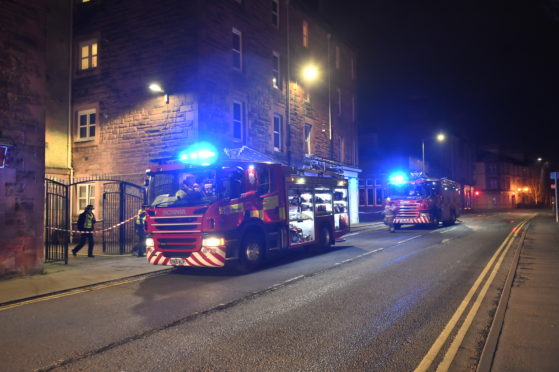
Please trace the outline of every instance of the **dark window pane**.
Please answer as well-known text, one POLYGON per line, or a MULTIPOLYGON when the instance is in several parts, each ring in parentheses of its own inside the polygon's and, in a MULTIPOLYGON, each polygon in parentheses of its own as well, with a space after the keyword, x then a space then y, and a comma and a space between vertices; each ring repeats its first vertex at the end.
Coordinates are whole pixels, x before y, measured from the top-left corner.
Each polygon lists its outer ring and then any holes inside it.
POLYGON ((80 126, 85 126, 87 123, 87 115, 80 115, 79 118, 79 122, 80 126))
POLYGON ((82 138, 86 138, 87 136, 87 128, 85 127, 81 127, 79 131, 79 137, 82 138))
POLYGON ((94 137, 95 135, 95 126, 90 126, 90 137, 94 137))
POLYGON ((96 115, 97 114, 94 113, 90 114, 90 124, 96 124, 96 115))

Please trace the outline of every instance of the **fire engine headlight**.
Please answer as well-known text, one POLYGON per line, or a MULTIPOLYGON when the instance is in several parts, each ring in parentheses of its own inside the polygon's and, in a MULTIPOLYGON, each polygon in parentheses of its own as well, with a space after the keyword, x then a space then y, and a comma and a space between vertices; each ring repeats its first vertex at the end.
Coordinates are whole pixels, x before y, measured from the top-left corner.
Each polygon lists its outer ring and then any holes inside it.
POLYGON ((225 245, 225 241, 223 237, 218 237, 212 236, 214 237, 208 237, 204 238, 202 242, 202 246, 210 248, 223 246, 225 245))
POLYGON ((153 238, 146 238, 145 242, 146 248, 150 248, 154 247, 154 242, 153 238))

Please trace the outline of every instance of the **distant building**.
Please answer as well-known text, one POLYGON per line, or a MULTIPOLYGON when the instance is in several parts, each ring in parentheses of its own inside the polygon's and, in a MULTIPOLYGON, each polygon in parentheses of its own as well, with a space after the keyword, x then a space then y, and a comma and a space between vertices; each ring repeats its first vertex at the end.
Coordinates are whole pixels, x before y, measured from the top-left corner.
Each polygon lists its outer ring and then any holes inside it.
MULTIPOLYGON (((232 157, 279 162, 315 172, 336 169, 349 178, 353 211, 352 221, 357 221, 357 137, 355 107, 355 55, 349 46, 333 34, 329 28, 303 6, 304 1, 266 0, 241 1, 237 0, 192 1, 166 0, 150 2, 89 0, 75 3, 73 40, 71 154, 74 179, 103 175, 141 184, 150 159, 173 156, 190 144, 202 140, 210 141, 232 157), (310 64, 316 67, 315 81, 306 80, 301 71, 310 64), (159 93, 150 92, 147 86, 156 82, 161 89, 159 93)), ((99 206, 103 190, 93 184, 79 184, 80 203, 75 203, 74 213, 82 203, 99 206)))
POLYGON ((544 204, 546 191, 543 184, 542 169, 538 164, 526 162, 522 157, 516 157, 492 148, 492 150, 481 151, 475 164, 474 176, 475 186, 474 209, 503 209, 538 206, 544 204))

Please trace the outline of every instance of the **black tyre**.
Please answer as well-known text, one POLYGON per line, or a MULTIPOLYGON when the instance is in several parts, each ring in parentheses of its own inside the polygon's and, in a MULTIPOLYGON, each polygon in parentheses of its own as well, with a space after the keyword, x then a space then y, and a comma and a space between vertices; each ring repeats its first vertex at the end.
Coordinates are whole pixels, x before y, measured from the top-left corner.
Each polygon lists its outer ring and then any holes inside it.
POLYGON ((440 224, 440 220, 438 216, 433 216, 431 222, 431 227, 436 229, 437 228, 438 228, 440 224))
POLYGON ((331 247, 331 243, 332 237, 330 229, 326 225, 322 225, 319 230, 318 249, 319 251, 323 252, 328 251, 331 247))
POLYGON ((401 224, 397 223, 395 224, 394 225, 394 229, 397 230, 401 229, 401 224))
POLYGON ((446 221, 445 221, 444 225, 446 226, 450 226, 455 224, 456 220, 456 213, 453 211, 451 211, 450 219, 446 221))
POLYGON ((239 255, 239 259, 238 263, 237 270, 242 273, 247 273, 253 271, 258 268, 261 264, 263 260, 264 250, 264 245, 261 237, 257 234, 253 233, 248 233, 244 238, 241 245, 239 255))

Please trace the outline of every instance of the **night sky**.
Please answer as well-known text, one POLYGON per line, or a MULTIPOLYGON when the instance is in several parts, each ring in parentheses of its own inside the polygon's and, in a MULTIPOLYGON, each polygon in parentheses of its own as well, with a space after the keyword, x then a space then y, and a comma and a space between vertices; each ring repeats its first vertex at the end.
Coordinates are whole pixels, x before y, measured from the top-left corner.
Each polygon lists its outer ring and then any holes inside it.
POLYGON ((322 1, 322 9, 330 24, 352 44, 358 54, 360 133, 377 132, 383 150, 387 153, 402 153, 415 148, 415 156, 420 150, 420 137, 442 130, 453 133, 479 145, 498 144, 518 153, 524 152, 533 157, 541 156, 555 161, 554 166, 559 165, 559 135, 554 134, 559 126, 559 0, 493 1, 454 1, 346 0, 342 2, 322 1), (402 139, 402 130, 411 136, 402 139))

